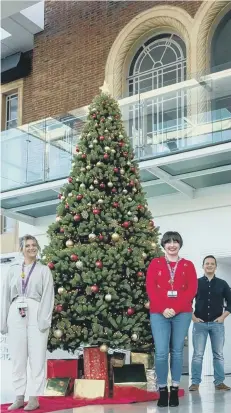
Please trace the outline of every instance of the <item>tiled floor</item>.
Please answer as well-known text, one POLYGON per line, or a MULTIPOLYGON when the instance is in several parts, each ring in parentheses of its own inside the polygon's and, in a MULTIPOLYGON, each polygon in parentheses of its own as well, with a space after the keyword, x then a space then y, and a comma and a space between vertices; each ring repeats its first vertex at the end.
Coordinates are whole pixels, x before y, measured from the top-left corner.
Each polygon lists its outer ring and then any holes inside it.
MULTIPOLYGON (((158 412, 167 413, 231 413, 231 391, 225 392, 214 391, 213 378, 205 378, 203 383, 200 387, 200 393, 188 393, 188 378, 184 377, 182 383, 182 387, 184 387, 186 391, 185 397, 180 399, 180 406, 177 408, 158 408, 156 402, 150 403, 109 406, 92 406, 81 408, 73 409, 73 412, 70 410, 63 411, 58 413, 160 413, 158 412)), ((226 384, 231 386, 231 377, 227 377, 226 384)))

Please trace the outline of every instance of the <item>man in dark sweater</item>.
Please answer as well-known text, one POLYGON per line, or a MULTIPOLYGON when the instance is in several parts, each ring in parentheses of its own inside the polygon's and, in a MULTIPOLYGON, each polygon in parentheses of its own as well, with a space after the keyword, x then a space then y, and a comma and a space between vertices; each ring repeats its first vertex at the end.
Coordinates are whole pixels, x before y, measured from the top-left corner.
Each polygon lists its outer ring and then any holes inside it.
POLYGON ((227 282, 215 276, 217 265, 215 257, 211 255, 204 257, 203 264, 204 276, 198 279, 198 291, 196 297, 195 311, 192 318, 194 323, 193 328, 193 343, 194 351, 191 370, 192 378, 192 383, 189 389, 191 391, 198 391, 201 380, 202 366, 204 353, 208 336, 210 337, 213 354, 214 376, 214 382, 216 390, 230 390, 230 388, 223 383, 225 379, 223 349, 225 336, 224 321, 231 311, 231 290, 227 282))

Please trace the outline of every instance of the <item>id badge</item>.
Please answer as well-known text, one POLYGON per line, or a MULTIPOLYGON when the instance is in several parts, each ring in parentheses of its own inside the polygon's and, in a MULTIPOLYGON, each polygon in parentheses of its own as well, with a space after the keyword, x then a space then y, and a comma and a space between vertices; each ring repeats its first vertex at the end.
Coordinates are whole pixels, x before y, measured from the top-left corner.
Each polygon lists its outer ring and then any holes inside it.
POLYGON ((178 294, 177 291, 171 290, 172 291, 168 291, 167 296, 170 298, 176 298, 178 294))
POLYGON ((28 306, 27 303, 23 302, 19 302, 18 304, 17 302, 17 308, 20 309, 27 309, 28 306))

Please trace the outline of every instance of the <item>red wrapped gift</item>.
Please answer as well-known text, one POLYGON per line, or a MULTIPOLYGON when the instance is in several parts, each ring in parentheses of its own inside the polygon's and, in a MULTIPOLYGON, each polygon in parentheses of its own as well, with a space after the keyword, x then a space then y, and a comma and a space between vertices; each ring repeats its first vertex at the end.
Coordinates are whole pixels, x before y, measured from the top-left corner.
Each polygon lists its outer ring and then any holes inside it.
POLYGON ((107 353, 101 352, 99 348, 100 347, 86 347, 88 348, 84 348, 84 378, 86 379, 105 380, 105 393, 104 397, 108 397, 109 395, 109 387, 108 366, 107 353))
POLYGON ((47 362, 47 379, 54 378, 70 378, 74 379, 78 378, 78 359, 48 359, 47 362))

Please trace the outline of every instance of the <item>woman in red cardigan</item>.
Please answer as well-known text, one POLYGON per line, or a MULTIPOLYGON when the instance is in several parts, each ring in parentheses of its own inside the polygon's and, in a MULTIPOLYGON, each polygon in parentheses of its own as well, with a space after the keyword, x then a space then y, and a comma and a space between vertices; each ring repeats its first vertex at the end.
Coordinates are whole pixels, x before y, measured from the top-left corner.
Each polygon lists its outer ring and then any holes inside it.
POLYGON ((198 281, 194 265, 191 261, 179 257, 179 251, 183 244, 181 235, 177 232, 170 231, 165 233, 161 241, 161 244, 165 251, 165 257, 156 258, 151 261, 147 273, 146 286, 147 292, 150 302, 150 315, 151 327, 155 345, 155 364, 159 388, 160 396, 158 403, 159 407, 168 407, 168 390, 167 386, 168 368, 168 356, 170 350, 171 358, 171 367, 172 383, 169 402, 169 406, 174 407, 179 405, 178 392, 181 375, 182 374, 184 341, 188 331, 192 317, 192 302, 197 292, 198 281))

